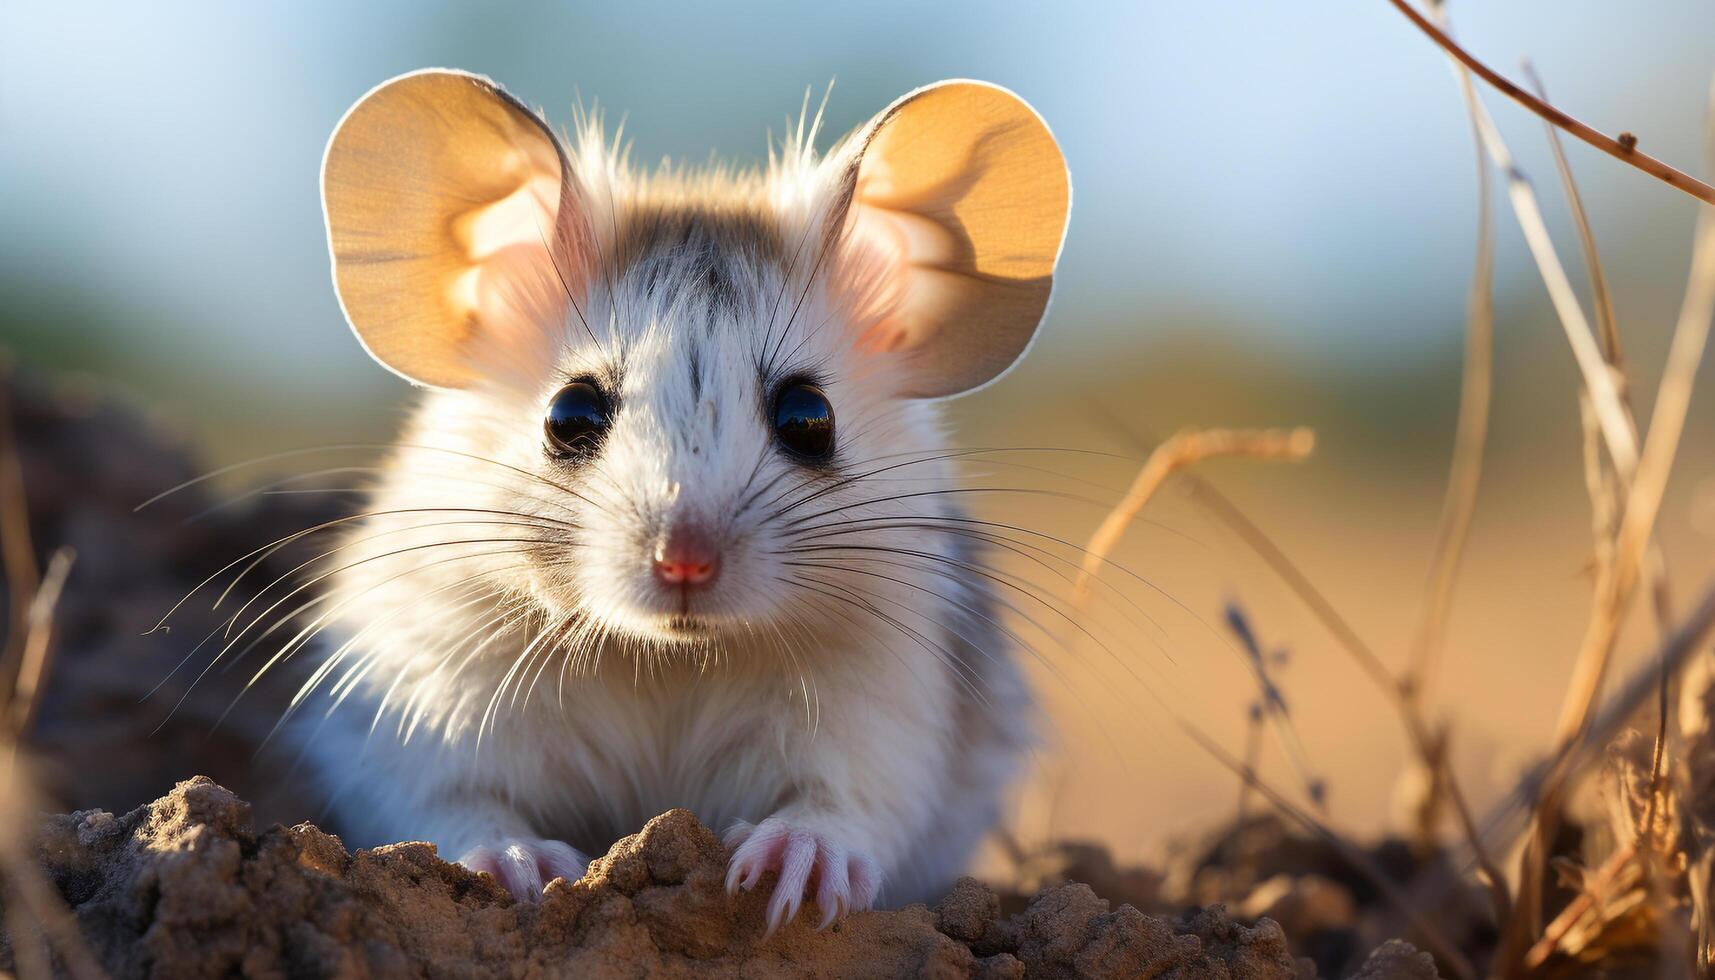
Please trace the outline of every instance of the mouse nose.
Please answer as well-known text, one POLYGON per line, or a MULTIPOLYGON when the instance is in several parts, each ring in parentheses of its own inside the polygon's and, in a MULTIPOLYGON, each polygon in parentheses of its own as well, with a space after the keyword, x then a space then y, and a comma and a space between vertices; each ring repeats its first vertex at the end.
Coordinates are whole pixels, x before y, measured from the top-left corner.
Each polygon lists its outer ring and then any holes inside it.
POLYGON ((719 569, 719 553, 712 538, 707 531, 696 525, 680 525, 672 528, 658 543, 652 562, 652 571, 658 581, 667 586, 703 586, 714 579, 719 569))

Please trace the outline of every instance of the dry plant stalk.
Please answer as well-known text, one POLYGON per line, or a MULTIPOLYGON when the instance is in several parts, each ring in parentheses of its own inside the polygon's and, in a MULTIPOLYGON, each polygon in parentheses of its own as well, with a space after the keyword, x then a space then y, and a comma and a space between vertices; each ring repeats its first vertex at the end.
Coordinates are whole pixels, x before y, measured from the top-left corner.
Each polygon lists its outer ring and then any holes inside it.
POLYGON ((1590 875, 1578 894, 1544 930, 1537 942, 1526 952, 1523 962, 1527 970, 1538 970, 1557 952, 1576 950, 1588 945, 1590 934, 1596 932, 1604 922, 1626 909, 1614 907, 1621 902, 1636 902, 1642 895, 1640 866, 1636 863, 1637 851, 1634 843, 1626 842, 1600 868, 1590 875))
MULTIPOLYGON (((1509 198, 1579 366, 1585 387, 1580 402, 1587 428, 1600 431, 1602 447, 1594 446, 1594 432, 1587 441, 1587 470, 1596 516, 1598 581, 1589 625, 1575 667, 1557 731, 1557 744, 1564 746, 1584 731, 1612 653, 1613 644, 1640 569, 1646 558, 1665 632, 1667 609, 1664 564, 1653 544, 1653 528, 1708 327, 1707 318, 1696 325, 1683 310, 1661 392, 1666 396, 1674 376, 1676 397, 1659 398, 1648 445, 1640 456, 1636 426, 1619 367, 1619 346, 1592 233, 1556 138, 1553 142, 1595 281, 1603 284, 1596 298, 1605 341, 1601 351, 1555 251, 1533 192, 1480 103, 1466 99, 1494 164, 1508 176, 1509 198), (1622 514, 1616 526, 1608 514, 1622 514)), ((1568 772, 1556 767, 1549 769, 1537 799, 1531 835, 1521 861, 1518 908, 1508 924, 1499 960, 1504 966, 1517 964, 1541 926, 1540 884, 1546 871, 1546 854, 1568 772)), ((1477 62, 1402 0, 1392 1, 1446 49, 1463 79, 1465 67, 1535 108, 1548 106, 1544 100, 1524 94, 1477 62)), ((1538 112, 1550 122, 1588 139, 1556 112, 1538 112)), ((1689 309, 1697 278, 1695 271, 1687 299, 1689 309)), ((1444 8, 1435 9, 1444 23, 1444 8)))
MULTIPOLYGON (((1628 474, 1617 457, 1612 460, 1625 490, 1610 560, 1600 565, 1591 615, 1581 646, 1556 734, 1556 746, 1569 746, 1585 737, 1618 635, 1652 541, 1654 524, 1674 461, 1715 310, 1715 220, 1707 209, 1700 213, 1688 286, 1663 372, 1644 447, 1633 471, 1628 474)), ((1558 765, 1548 771, 1539 795, 1532 836, 1527 846, 1521 879, 1526 883, 1541 882, 1555 814, 1573 769, 1558 765)), ((1522 940, 1516 933, 1512 938, 1515 949, 1522 940)), ((1519 925, 1519 929, 1534 928, 1534 922, 1519 925)))
POLYGON ((6 555, 6 581, 10 608, 22 611, 10 623, 7 649, 0 659, 0 884, 6 888, 5 927, 10 934, 20 978, 54 976, 52 950, 67 974, 81 980, 105 975, 82 940, 74 920, 58 894, 42 876, 26 843, 33 797, 19 758, 19 743, 36 710, 53 653, 55 611, 73 560, 69 549, 59 549, 51 558, 45 575, 37 571, 31 546, 21 464, 5 388, 0 386, 0 476, 6 492, 0 495, 0 548, 6 555))
MULTIPOLYGON (((1544 121, 1544 127, 1580 241, 1590 282, 1591 297, 1607 360, 1612 365, 1618 366, 1623 363, 1623 353, 1611 294, 1590 221, 1566 154, 1559 130, 1552 122, 1544 121)), ((1532 65, 1527 61, 1521 66, 1540 100, 1549 101, 1546 89, 1532 65)))
POLYGON ((1637 138, 1628 132, 1617 138, 1609 137, 1523 89, 1475 58, 1405 0, 1389 1, 1447 53, 1492 86, 1540 117, 1594 147, 1636 168, 1709 204, 1715 204, 1715 188, 1637 149, 1637 138))
POLYGON ((1609 454, 1617 470, 1628 476, 1637 466, 1638 451, 1635 430, 1630 423, 1614 373, 1596 343, 1594 333, 1554 247, 1539 204, 1529 180, 1515 162, 1491 117, 1478 101, 1476 109, 1484 144, 1496 168, 1507 176, 1508 196, 1520 227, 1560 321, 1594 409, 1609 454))
MULTIPOLYGON (((0 386, 0 569, 4 574, 8 596, 8 633, 0 639, 0 684, 13 676, 15 665, 21 657, 25 641, 31 600, 36 591, 38 576, 29 526, 20 456, 16 449, 9 397, 0 386)), ((0 382, 9 372, 8 365, 0 364, 0 382)))
POLYGON ((1301 461, 1313 451, 1315 440, 1313 430, 1303 427, 1288 430, 1214 429, 1181 431, 1158 445, 1138 472, 1126 494, 1107 516, 1089 540, 1073 591, 1072 606, 1079 609, 1086 598, 1089 586, 1126 530, 1166 479, 1176 471, 1209 459, 1223 457, 1301 461))
MULTIPOLYGON (((1485 156, 1475 88, 1467 71, 1457 72, 1472 127, 1478 190, 1477 245, 1467 299, 1466 331, 1458 416, 1452 461, 1426 589, 1421 625, 1402 682, 1408 699, 1417 705, 1425 704, 1445 637, 1445 626, 1451 607, 1453 590, 1473 518, 1482 473, 1492 393, 1494 302, 1494 231, 1491 210, 1491 180, 1485 156)), ((1426 822, 1433 826, 1435 816, 1431 811, 1426 822)))
MULTIPOLYGON (((1618 369, 1621 357, 1617 327, 1590 228, 1559 146, 1555 147, 1591 267, 1602 341, 1600 347, 1554 249, 1532 189, 1516 166, 1462 69, 1458 70, 1481 148, 1507 176, 1509 197, 1584 379, 1581 400, 1590 422, 1597 487, 1610 487, 1615 518, 1601 547, 1614 557, 1606 585, 1599 585, 1592 626, 1616 618, 1602 612, 1628 597, 1646 558, 1657 596, 1657 610, 1667 634, 1664 574, 1652 542, 1654 519, 1671 465, 1709 326, 1708 307, 1715 307, 1715 254, 1704 260, 1706 211, 1700 217, 1697 257, 1647 442, 1640 454, 1637 429, 1618 369)), ((1456 552, 1444 542, 1457 541, 1466 488, 1479 470, 1470 460, 1475 439, 1465 438, 1450 483, 1424 629, 1411 670, 1398 682, 1320 593, 1268 538, 1214 491, 1193 478, 1194 493, 1236 529, 1306 602, 1399 708, 1415 746, 1427 760, 1435 743, 1421 717, 1417 689, 1427 674, 1456 552)), ((1537 938, 1538 902, 1545 847, 1527 848, 1521 884, 1524 908, 1509 909, 1504 882, 1483 853, 1483 838, 1457 795, 1464 827, 1496 899, 1497 918, 1510 933, 1496 965, 1502 973, 1516 966, 1537 938)), ((1653 667, 1667 673, 1679 666, 1715 621, 1714 593, 1665 641, 1653 667)), ((1598 643, 1587 640, 1566 709, 1587 732, 1595 690, 1581 697, 1592 678, 1599 683, 1613 639, 1598 643)), ((1610 737, 1653 686, 1653 677, 1634 681, 1593 727, 1610 737)), ((1584 744, 1563 737, 1536 788, 1555 788, 1582 761, 1584 744)), ((1401 0, 1393 1, 1444 46, 1456 62, 1495 83, 1496 79, 1401 0)), ((1476 405, 1469 375, 1462 396, 1461 426, 1468 432, 1476 405)), ((1537 832, 1557 809, 1557 805, 1537 807, 1537 832)), ((1544 118, 1582 136, 1550 107, 1544 118)), ((1442 763, 1436 769, 1453 795, 1458 789, 1442 763)), ((1468 324, 1467 372, 1471 367, 1470 332, 1483 324, 1468 324)))

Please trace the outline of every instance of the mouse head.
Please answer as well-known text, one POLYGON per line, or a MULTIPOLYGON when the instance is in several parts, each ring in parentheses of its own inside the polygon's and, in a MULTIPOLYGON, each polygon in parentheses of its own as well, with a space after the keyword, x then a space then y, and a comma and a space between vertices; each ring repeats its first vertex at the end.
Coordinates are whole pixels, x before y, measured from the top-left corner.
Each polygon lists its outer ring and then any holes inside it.
POLYGON ((934 401, 982 387, 1005 372, 1028 347, 1046 308, 1070 202, 1066 168, 1052 135, 1028 105, 1004 89, 972 81, 942 82, 906 95, 823 157, 813 152, 814 126, 803 127, 757 172, 663 170, 642 175, 590 124, 562 142, 538 116, 486 79, 463 73, 426 70, 389 81, 362 98, 340 123, 325 154, 323 193, 337 292, 364 349, 390 370, 427 389, 381 496, 413 508, 474 508, 522 516, 525 562, 492 573, 555 616, 634 640, 677 644, 830 619, 816 608, 859 609, 897 579, 945 574, 922 561, 877 578, 875 564, 909 542, 927 554, 946 527, 951 483, 934 401))

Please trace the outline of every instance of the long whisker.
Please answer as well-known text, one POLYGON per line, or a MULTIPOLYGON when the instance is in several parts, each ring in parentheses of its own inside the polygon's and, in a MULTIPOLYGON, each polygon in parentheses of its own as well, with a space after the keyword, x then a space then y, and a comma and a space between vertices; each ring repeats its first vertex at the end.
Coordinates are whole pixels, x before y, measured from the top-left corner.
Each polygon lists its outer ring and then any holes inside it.
MULTIPOLYGON (((1018 645, 1062 681, 1067 681, 1057 664, 1043 654, 1041 650, 1014 630, 984 612, 976 605, 964 602, 902 578, 828 562, 809 560, 797 560, 784 563, 794 567, 814 568, 872 576, 894 584, 906 586, 957 608, 966 614, 987 624, 1018 645)), ((968 646, 980 653, 992 663, 999 659, 994 652, 943 624, 937 624, 950 631, 968 646)), ((1047 635, 1053 635, 1033 619, 1010 604, 996 599, 1047 635)), ((882 597, 860 589, 876 598, 882 597)))
MULTIPOLYGON (((879 621, 892 627, 917 645, 937 661, 952 669, 963 685, 976 696, 981 697, 981 692, 976 690, 967 674, 968 668, 958 657, 927 638, 922 633, 875 606, 872 600, 892 601, 873 593, 866 595, 853 587, 831 582, 813 575, 803 575, 804 579, 824 588, 815 590, 801 581, 792 583, 800 588, 819 593, 837 601, 843 601, 858 608, 879 621), (864 595, 863 601, 854 597, 864 595)), ((916 669, 911 663, 895 654, 896 659, 915 675, 916 669)), ((910 611, 908 606, 899 607, 910 611)))
POLYGON ((345 443, 283 451, 229 464, 180 483, 145 500, 133 508, 134 512, 147 508, 165 498, 193 487, 241 470, 282 460, 320 453, 359 451, 414 451, 437 452, 467 461, 496 466, 565 493, 594 506, 599 506, 574 489, 535 472, 480 455, 443 447, 406 443, 345 443))
MULTIPOLYGON (((1071 493, 1038 488, 991 486, 973 487, 951 487, 887 495, 842 504, 838 506, 798 517, 782 523, 784 527, 794 530, 801 528, 805 522, 861 507, 867 507, 913 499, 946 497, 962 494, 1015 494, 1023 496, 1041 496, 1100 506, 1100 502, 1071 493)), ((785 510, 776 512, 777 517, 784 514, 785 510)))
MULTIPOLYGON (((1083 555, 1091 554, 1084 546, 1051 534, 1015 525, 947 515, 927 515, 906 517, 902 515, 876 515, 872 517, 855 518, 799 529, 801 534, 824 528, 853 527, 852 533, 858 533, 860 522, 909 520, 927 523, 939 521, 984 525, 1004 529, 1055 543, 1083 555)), ((1200 624, 1212 635, 1230 647, 1226 637, 1198 613, 1170 593, 1123 565, 1106 556, 1102 556, 1102 566, 1111 568, 1171 603, 1200 624)))
MULTIPOLYGON (((242 628, 203 669, 187 688, 166 718, 171 718, 189 695, 214 666, 221 662, 246 633, 286 601, 324 579, 346 569, 342 568, 331 571, 298 586, 264 610, 242 628)), ((277 652, 252 679, 251 684, 276 663, 290 656, 292 650, 319 631, 325 623, 353 600, 347 599, 319 617, 311 627, 307 627, 277 652)), ((416 566, 389 577, 365 590, 360 595, 410 574, 430 569, 454 561, 514 553, 529 553, 532 549, 525 548, 459 555, 416 566)), ((442 544, 471 544, 492 543, 497 539, 472 539, 468 541, 439 543, 417 546, 367 558, 350 564, 346 568, 412 551, 436 547, 442 544)), ((248 646, 246 651, 291 620, 290 616, 276 620, 248 646)), ((234 621, 241 616, 250 603, 234 615, 234 621)))
MULTIPOLYGON (((173 614, 195 595, 226 572, 257 555, 267 556, 264 552, 272 553, 270 549, 277 550, 313 533, 350 523, 376 517, 426 513, 475 513, 509 517, 526 518, 530 516, 501 510, 490 510, 478 508, 402 508, 346 515, 305 528, 258 547, 223 566, 200 582, 173 605, 157 624, 143 635, 148 635, 164 628, 173 614)), ((567 529, 576 529, 578 525, 566 524, 567 529)), ((216 608, 221 603, 217 599, 216 608)))
MULTIPOLYGON (((780 509, 776 514, 781 516, 815 499, 848 486, 864 482, 878 475, 906 467, 1007 451, 1031 452, 1049 450, 1026 447, 1020 447, 1012 450, 979 447, 956 450, 920 450, 878 455, 865 460, 867 464, 906 457, 903 461, 893 463, 840 477, 808 495, 780 509)), ((797 490, 821 480, 813 476, 792 489, 773 498, 771 504, 797 490)), ((1071 453, 1084 451, 1064 450, 1071 453)))
MULTIPOLYGON (((432 521, 387 528, 372 534, 346 541, 307 560, 264 587, 260 592, 265 592, 307 566, 327 559, 341 552, 391 535, 438 530, 449 527, 474 526, 517 528, 546 531, 570 529, 570 525, 542 522, 534 520, 466 519, 449 521, 432 521)), ((210 608, 219 608, 249 573, 286 545, 280 544, 254 559, 224 588, 210 608)), ((514 540, 533 540, 526 536, 514 540)))
MULTIPOLYGON (((1036 535, 1075 550, 1082 550, 1071 542, 1043 533, 1004 523, 948 515, 904 520, 882 517, 833 522, 817 527, 829 529, 818 533, 800 535, 799 541, 807 541, 882 530, 931 530, 973 539, 1018 555, 1051 572, 1069 585, 1076 580, 1074 576, 1049 566, 1044 559, 1061 563, 1075 570, 1081 568, 1081 564, 1042 546, 1016 539, 991 528, 1036 535), (949 523, 968 526, 945 526, 949 523)), ((1102 583, 1114 598, 1124 602, 1165 639, 1166 631, 1131 597, 1110 583, 1102 583)), ((1165 591, 1127 569, 1121 569, 1126 574, 1148 588, 1167 596, 1165 591)))
MULTIPOLYGON (((842 550, 855 550, 907 556, 954 567, 979 576, 1036 602, 1095 644, 1140 685, 1147 688, 1149 684, 1137 673, 1134 666, 1074 616, 1029 590, 1016 584, 1003 575, 977 564, 932 553, 878 546, 838 546, 842 550)), ((903 565, 907 570, 913 566, 903 565)))

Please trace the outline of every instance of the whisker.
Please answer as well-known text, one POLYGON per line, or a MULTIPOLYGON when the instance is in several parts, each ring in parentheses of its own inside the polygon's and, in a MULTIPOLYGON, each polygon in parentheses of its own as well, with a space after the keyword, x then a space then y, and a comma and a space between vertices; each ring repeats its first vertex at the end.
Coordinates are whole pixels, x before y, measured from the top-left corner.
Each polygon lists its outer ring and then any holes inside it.
MULTIPOLYGON (((856 573, 874 577, 919 591, 959 609, 966 614, 982 621, 1016 644, 1064 682, 1070 683, 1060 671, 1059 667, 1037 647, 1011 628, 982 611, 980 607, 957 600, 935 591, 900 578, 834 563, 811 560, 799 560, 785 563, 794 567, 817 568, 832 571, 856 573)), ((925 621, 944 627, 966 645, 977 651, 992 663, 999 662, 999 657, 992 651, 949 626, 924 616, 925 621)), ((1022 618, 1048 636, 1053 635, 1033 619, 1012 605, 995 597, 991 597, 1022 618)), ((871 595, 868 590, 851 587, 871 595)))
MULTIPOLYGON (((345 524, 377 517, 423 513, 479 513, 510 517, 528 518, 528 516, 505 511, 474 508, 403 508, 348 515, 322 522, 292 533, 256 548, 223 566, 200 582, 174 604, 155 626, 142 635, 148 635, 163 629, 174 613, 205 587, 236 566, 258 555, 267 556, 264 552, 270 553, 308 535, 345 524)), ((577 529, 576 525, 566 524, 567 529, 577 529)), ((220 599, 214 605, 218 607, 220 599)))
MULTIPOLYGON (((884 530, 931 530, 973 539, 1017 555, 1049 571, 1068 584, 1075 582, 1075 577, 1049 566, 1042 558, 1059 562, 1073 569, 1081 569, 1081 564, 1044 547, 1010 537, 991 528, 1036 535, 1078 551, 1082 550, 1079 546, 1051 535, 1004 523, 948 515, 905 520, 887 517, 859 518, 816 526, 830 529, 821 533, 800 535, 800 540, 814 540, 884 530), (946 523, 972 526, 945 526, 946 523)), ((1166 630, 1134 600, 1111 583, 1101 582, 1102 587, 1116 599, 1125 603, 1165 640, 1166 630)), ((1165 597, 1172 598, 1158 586, 1122 567, 1122 571, 1149 589, 1165 597)), ((1139 624, 1127 616, 1134 626, 1139 624)))
POLYGON ((598 505, 572 488, 532 471, 484 456, 443 447, 406 443, 345 443, 283 451, 229 464, 175 485, 145 500, 133 508, 133 512, 141 511, 165 498, 193 487, 241 470, 282 460, 320 453, 359 451, 417 451, 442 453, 462 460, 495 466, 558 490, 600 509, 598 505))

